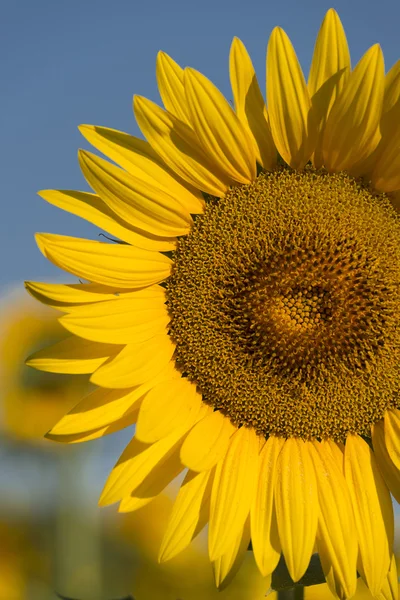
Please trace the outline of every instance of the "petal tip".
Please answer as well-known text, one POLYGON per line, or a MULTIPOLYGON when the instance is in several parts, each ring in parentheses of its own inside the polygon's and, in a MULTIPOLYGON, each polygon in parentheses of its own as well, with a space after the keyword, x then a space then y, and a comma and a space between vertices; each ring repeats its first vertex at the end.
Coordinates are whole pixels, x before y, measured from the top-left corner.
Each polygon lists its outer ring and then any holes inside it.
POLYGON ((78 158, 80 160, 90 158, 91 153, 85 149, 79 148, 77 152, 78 158))
POLYGON ((329 16, 337 17, 339 16, 336 10, 332 7, 328 9, 326 13, 326 17, 329 16))
POLYGON ((36 233, 35 232, 34 236, 36 243, 38 246, 40 250, 42 250, 44 243, 46 239, 46 234, 44 233, 38 233, 40 232, 36 233))

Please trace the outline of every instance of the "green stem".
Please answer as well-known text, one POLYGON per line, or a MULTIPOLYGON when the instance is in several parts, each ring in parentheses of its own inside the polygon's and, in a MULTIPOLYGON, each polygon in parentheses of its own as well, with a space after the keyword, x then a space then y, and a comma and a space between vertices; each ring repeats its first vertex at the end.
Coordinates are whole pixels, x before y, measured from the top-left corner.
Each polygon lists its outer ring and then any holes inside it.
POLYGON ((303 600, 304 598, 304 587, 302 586, 295 586, 295 587, 282 590, 278 592, 278 600, 303 600))

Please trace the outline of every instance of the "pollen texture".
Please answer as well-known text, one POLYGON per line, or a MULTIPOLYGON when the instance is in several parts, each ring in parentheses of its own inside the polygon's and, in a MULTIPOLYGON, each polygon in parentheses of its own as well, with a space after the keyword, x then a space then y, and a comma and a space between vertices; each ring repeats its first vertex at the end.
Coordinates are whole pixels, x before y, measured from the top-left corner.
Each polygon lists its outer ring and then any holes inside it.
POLYGON ((253 426, 258 434, 341 440, 350 432, 368 435, 372 424, 381 418, 388 407, 400 407, 400 220, 386 195, 375 195, 361 182, 343 173, 333 174, 306 168, 302 173, 283 168, 271 173, 261 173, 253 184, 232 189, 221 199, 209 198, 205 213, 197 218, 189 235, 180 239, 174 255, 174 268, 167 284, 167 302, 171 317, 171 334, 176 344, 176 365, 199 389, 205 402, 231 419, 235 425, 253 426))

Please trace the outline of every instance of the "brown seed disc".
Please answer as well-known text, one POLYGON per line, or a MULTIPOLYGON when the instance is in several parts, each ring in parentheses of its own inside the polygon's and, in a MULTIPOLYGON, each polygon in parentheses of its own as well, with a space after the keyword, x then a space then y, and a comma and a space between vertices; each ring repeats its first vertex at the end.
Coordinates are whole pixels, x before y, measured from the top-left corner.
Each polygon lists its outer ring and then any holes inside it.
POLYGON ((259 434, 343 440, 349 431, 369 436, 370 425, 381 418, 388 407, 399 407, 400 367, 400 220, 386 196, 374 194, 360 182, 343 173, 332 174, 307 168, 302 173, 283 168, 273 172, 261 174, 252 185, 232 188, 223 199, 209 199, 205 213, 197 218, 189 235, 179 239, 172 274, 167 283, 167 302, 171 317, 171 334, 176 344, 176 365, 202 391, 204 402, 219 410, 236 424, 254 427, 259 434))

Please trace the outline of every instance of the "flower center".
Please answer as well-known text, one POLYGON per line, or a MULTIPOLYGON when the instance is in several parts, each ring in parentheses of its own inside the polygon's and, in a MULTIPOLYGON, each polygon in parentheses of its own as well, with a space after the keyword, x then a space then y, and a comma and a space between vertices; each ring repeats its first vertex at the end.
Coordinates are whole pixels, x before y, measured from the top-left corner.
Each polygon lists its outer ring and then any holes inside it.
POLYGON ((324 303, 324 297, 328 294, 316 286, 310 286, 312 290, 297 291, 299 290, 291 290, 283 295, 279 295, 276 299, 276 303, 272 304, 269 311, 274 324, 281 325, 282 329, 288 332, 298 332, 309 329, 315 329, 327 316, 329 312, 323 304, 328 304, 327 299, 324 303))
POLYGON ((308 168, 302 173, 283 168, 271 173, 262 173, 253 184, 231 189, 223 199, 208 198, 205 213, 197 218, 189 235, 180 239, 174 257, 174 269, 167 283, 167 302, 171 317, 171 334, 176 344, 175 364, 201 391, 204 401, 231 419, 234 424, 252 426, 261 435, 299 436, 305 439, 328 438, 343 440, 349 431, 369 435, 371 424, 380 419, 388 407, 399 406, 400 372, 400 222, 386 195, 375 195, 358 181, 343 173, 330 174, 308 168))

